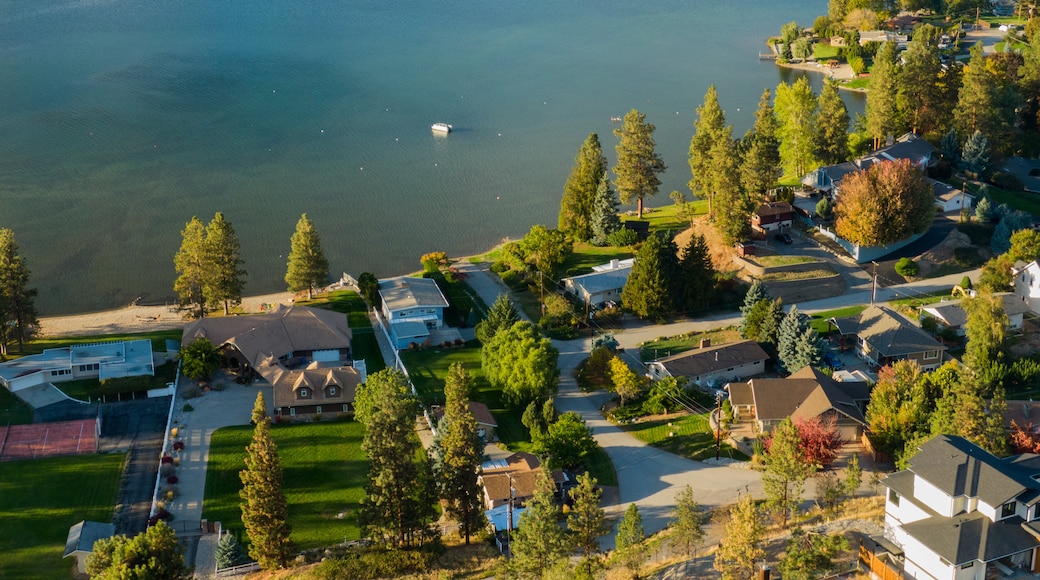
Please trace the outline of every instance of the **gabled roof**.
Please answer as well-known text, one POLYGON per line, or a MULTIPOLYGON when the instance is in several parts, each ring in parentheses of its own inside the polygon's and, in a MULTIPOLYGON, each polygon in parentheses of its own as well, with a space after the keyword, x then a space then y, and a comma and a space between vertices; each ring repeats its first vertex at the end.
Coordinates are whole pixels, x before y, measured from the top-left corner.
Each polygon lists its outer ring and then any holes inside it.
POLYGON ((929 178, 925 178, 932 184, 934 194, 936 198, 944 201, 948 201, 962 197, 970 204, 974 199, 974 195, 940 181, 929 178))
POLYGON ((882 355, 891 357, 936 350, 945 351, 946 347, 901 316, 886 308, 875 305, 867 308, 858 315, 831 320, 843 335, 856 335, 867 342, 882 355))
POLYGON ((891 160, 905 159, 916 165, 920 165, 923 162, 927 161, 936 150, 933 145, 911 133, 907 133, 897 139, 893 145, 881 148, 875 151, 875 155, 891 160))
POLYGON ((920 445, 918 453, 911 459, 909 470, 951 497, 964 496, 977 498, 991 506, 1000 506, 1024 493, 1035 493, 1040 490, 1040 484, 1031 477, 1040 474, 1040 469, 1033 460, 1034 455, 1021 455, 1003 459, 998 458, 964 438, 948 435, 939 435, 920 445))
POLYGON ((112 537, 115 533, 115 525, 110 523, 103 523, 91 521, 81 521, 70 527, 63 557, 67 557, 77 552, 92 552, 93 546, 97 540, 112 537))
POLYGON ((731 367, 768 360, 769 356, 756 341, 745 340, 740 342, 702 348, 659 359, 653 362, 661 365, 673 376, 695 377, 726 369, 731 367))
POLYGON ((756 210, 756 215, 760 217, 775 216, 790 214, 794 214, 794 209, 789 202, 784 201, 761 204, 756 210))
MULTIPOLYGON (((962 304, 963 299, 959 299, 923 306, 922 310, 939 319, 949 326, 956 328, 966 324, 967 316, 962 304)), ((995 295, 1000 297, 1005 315, 1012 316, 1030 311, 1028 305, 1018 296, 1013 293, 1000 293, 995 295)))
MULTIPOLYGON (((477 424, 493 427, 498 427, 497 422, 492 414, 486 404, 474 401, 470 401, 468 404, 471 414, 472 413, 477 424)), ((432 412, 435 422, 439 422, 445 413, 445 408, 441 406, 437 406, 432 412)))
POLYGON ((405 277, 389 279, 380 282, 379 292, 387 309, 393 311, 418 307, 446 308, 449 304, 434 279, 405 277))
POLYGON ((357 388, 361 383, 362 376, 355 368, 346 366, 327 366, 328 363, 313 362, 306 368, 289 370, 276 361, 271 363, 266 362, 256 369, 273 387, 273 408, 289 407, 303 405, 320 405, 324 404, 339 405, 355 402, 357 388), (301 399, 296 396, 301 388, 310 388, 307 399, 301 399), (327 396, 325 389, 330 386, 339 387, 335 395, 327 396))
POLYGON ((750 379, 747 390, 731 385, 731 399, 734 405, 747 404, 744 400, 749 394, 755 406, 756 418, 761 421, 776 421, 789 416, 793 419, 813 419, 833 409, 859 423, 866 425, 865 419, 856 400, 863 397, 865 390, 856 383, 838 383, 813 367, 807 366, 785 379, 750 379))
POLYGON ((1035 536, 1026 529, 1027 524, 1019 517, 1010 518, 995 523, 980 513, 974 512, 954 517, 935 516, 903 525, 902 529, 932 551, 957 566, 976 560, 989 562, 1037 547, 1040 543, 1035 536))

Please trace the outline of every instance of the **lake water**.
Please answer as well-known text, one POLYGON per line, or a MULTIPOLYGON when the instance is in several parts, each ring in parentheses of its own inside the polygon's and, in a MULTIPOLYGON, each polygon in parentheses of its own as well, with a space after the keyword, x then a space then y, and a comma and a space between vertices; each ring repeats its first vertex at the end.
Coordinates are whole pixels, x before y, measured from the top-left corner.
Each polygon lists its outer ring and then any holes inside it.
POLYGON ((157 304, 172 299, 173 259, 184 223, 196 214, 206 222, 222 210, 240 235, 248 275, 247 294, 282 291, 289 238, 301 213, 307 212, 319 230, 334 275, 371 271, 382 277, 419 269, 419 255, 437 249, 456 256, 483 251, 506 236, 519 237, 534 223, 555 224, 563 184, 585 135, 597 132, 613 164, 612 117, 638 107, 657 128, 657 146, 668 167, 659 196, 648 205, 670 203, 666 194, 688 182, 687 151, 696 109, 712 82, 738 135, 749 127, 761 90, 798 75, 757 59, 765 38, 790 19, 805 23, 826 10, 825 0, 661 0, 649 3, 603 0, 482 2, 274 0, 259 2, 236 0, 7 0, 0 8, 0 226, 14 229, 46 315, 122 306, 137 298, 157 304), (430 134, 431 122, 451 122, 456 130, 444 139, 430 134))

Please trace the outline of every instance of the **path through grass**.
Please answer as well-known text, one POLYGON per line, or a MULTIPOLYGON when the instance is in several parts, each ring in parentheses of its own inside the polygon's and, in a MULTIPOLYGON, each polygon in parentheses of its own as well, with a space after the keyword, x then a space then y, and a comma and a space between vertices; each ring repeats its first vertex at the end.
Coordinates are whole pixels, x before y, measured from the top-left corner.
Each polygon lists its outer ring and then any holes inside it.
POLYGON ((82 520, 111 522, 124 460, 126 454, 106 454, 38 459, 0 463, 0 571, 0 578, 68 579, 74 561, 62 558, 69 527, 82 520))

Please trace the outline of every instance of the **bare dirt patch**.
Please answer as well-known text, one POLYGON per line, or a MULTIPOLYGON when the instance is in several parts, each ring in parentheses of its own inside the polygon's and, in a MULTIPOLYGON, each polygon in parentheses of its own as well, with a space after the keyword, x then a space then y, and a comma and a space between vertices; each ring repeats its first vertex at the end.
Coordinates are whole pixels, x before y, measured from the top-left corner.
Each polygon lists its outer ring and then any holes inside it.
POLYGON ((919 267, 919 272, 917 278, 925 278, 933 270, 944 265, 956 265, 955 252, 958 248, 972 247, 970 236, 954 228, 941 243, 914 258, 919 267))
POLYGON ((692 221, 691 227, 675 236, 674 240, 681 252, 695 233, 704 236, 716 270, 720 272, 729 272, 739 270, 740 266, 734 262, 733 257, 735 252, 732 246, 726 243, 722 237, 708 220, 707 216, 702 216, 692 221))

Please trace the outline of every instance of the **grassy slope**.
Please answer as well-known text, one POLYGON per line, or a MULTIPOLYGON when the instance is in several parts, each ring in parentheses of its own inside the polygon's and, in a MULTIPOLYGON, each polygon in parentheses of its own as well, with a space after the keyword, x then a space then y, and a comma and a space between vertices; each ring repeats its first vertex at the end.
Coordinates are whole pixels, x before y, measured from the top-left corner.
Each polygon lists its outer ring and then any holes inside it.
POLYGON ((742 339, 739 333, 734 327, 730 327, 701 332, 692 332, 688 334, 671 337, 663 337, 647 342, 640 346, 640 358, 645 362, 691 350, 699 347, 701 340, 708 338, 713 346, 734 342, 742 339))
POLYGON ((866 309, 866 306, 853 306, 822 312, 812 315, 811 320, 811 326, 822 336, 826 336, 828 332, 828 320, 831 318, 842 318, 856 315, 866 309))
MULTIPOLYGON (((660 420, 621 425, 621 428, 648 444, 690 459, 702 460, 715 456, 715 441, 714 436, 708 425, 707 415, 698 414, 660 420), (674 437, 669 434, 675 433, 674 437)), ((745 455, 723 443, 720 456, 743 460, 748 459, 745 455)))
MULTIPOLYGON (((272 435, 277 445, 284 472, 284 487, 289 507, 289 522, 293 529, 292 539, 301 550, 359 538, 360 534, 356 516, 367 480, 368 462, 360 447, 364 430, 361 424, 351 421, 274 425, 272 435)), ((253 429, 246 425, 217 430, 212 436, 203 517, 211 521, 222 521, 225 529, 243 530, 238 492, 242 488, 238 473, 244 467, 245 448, 251 440, 253 429)))
POLYGON ((0 535, 0 578, 68 579, 73 562, 61 559, 69 527, 82 520, 111 522, 125 454, 111 454, 53 458, 0 463, 0 535))

